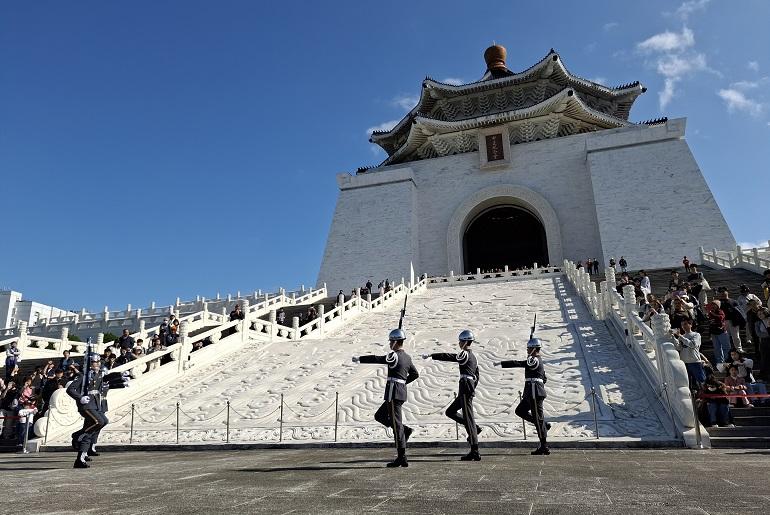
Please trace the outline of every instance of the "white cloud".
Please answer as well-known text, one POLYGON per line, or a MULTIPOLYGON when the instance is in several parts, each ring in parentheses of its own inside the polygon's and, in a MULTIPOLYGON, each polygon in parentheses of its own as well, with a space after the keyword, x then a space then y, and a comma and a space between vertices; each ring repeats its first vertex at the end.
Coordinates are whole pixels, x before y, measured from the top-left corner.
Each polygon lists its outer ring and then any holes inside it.
POLYGON ((711 0, 689 0, 684 2, 683 2, 675 12, 674 14, 680 18, 686 21, 691 14, 699 10, 705 9, 705 8, 711 0))
POLYGON ((676 92, 675 87, 677 80, 671 79, 665 79, 664 84, 664 89, 658 93, 659 99, 659 103, 661 110, 665 108, 668 105, 675 95, 676 92))
POLYGON ((643 53, 666 52, 680 52, 694 45, 695 41, 693 31, 684 26, 681 33, 666 31, 662 33, 656 34, 637 44, 637 49, 643 53))
POLYGON ((720 89, 717 93, 725 102, 728 112, 742 111, 747 113, 752 116, 760 116, 767 105, 746 96, 743 92, 736 89, 720 89))
POLYGON ((416 106, 420 98, 416 96, 401 95, 392 99, 391 103, 395 106, 399 107, 407 111, 411 110, 415 106, 416 106))
POLYGON ((366 129, 367 136, 373 132, 377 132, 388 131, 392 129, 401 120, 390 120, 392 121, 387 121, 375 126, 370 127, 366 129))
POLYGON ((759 70, 759 63, 756 61, 749 61, 747 64, 747 68, 753 71, 758 72, 759 70))
POLYGON ((611 22, 605 23, 603 26, 603 30, 606 31, 610 31, 619 26, 618 22, 613 21, 611 22))
POLYGON ((462 85, 464 84, 464 80, 460 78, 450 77, 449 77, 442 79, 440 82, 451 85, 455 85, 457 86, 462 85))
POLYGON ((765 76, 757 80, 751 81, 745 80, 734 82, 730 84, 730 88, 734 89, 738 89, 744 91, 749 90, 756 89, 763 85, 770 83, 770 77, 765 76))
POLYGON ((701 54, 694 54, 685 56, 681 55, 668 54, 657 59, 657 72, 665 77, 678 80, 685 75, 700 71, 705 71, 709 69, 706 63, 705 55, 701 54))
POLYGON ((588 80, 595 83, 605 85, 607 82, 607 78, 602 76, 597 76, 597 77, 586 79, 588 80))
POLYGON ((702 54, 682 55, 670 54, 665 54, 657 58, 656 63, 656 71, 665 78, 663 90, 659 92, 659 104, 662 111, 677 94, 677 84, 686 77, 697 72, 710 70, 707 65, 705 56, 702 54))
POLYGON ((694 51, 695 38, 692 30, 684 26, 681 32, 666 31, 652 36, 636 45, 637 52, 650 56, 647 64, 654 66, 658 74, 664 78, 664 85, 662 90, 658 93, 660 110, 664 109, 678 93, 678 85, 683 79, 696 73, 706 71, 721 76, 719 72, 708 67, 705 54, 694 51))

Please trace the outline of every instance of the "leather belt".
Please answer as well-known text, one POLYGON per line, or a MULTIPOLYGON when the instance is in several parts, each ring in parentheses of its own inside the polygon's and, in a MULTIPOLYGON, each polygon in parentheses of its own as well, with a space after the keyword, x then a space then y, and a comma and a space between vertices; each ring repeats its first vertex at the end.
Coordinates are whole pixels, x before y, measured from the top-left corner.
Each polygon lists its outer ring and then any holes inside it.
POLYGON ((388 377, 387 380, 389 382, 393 382, 406 385, 406 381, 403 379, 392 377, 388 377))
POLYGON ((87 394, 92 395, 99 395, 100 393, 100 391, 98 390, 91 390, 87 392, 89 393, 87 394))
POLYGON ((527 378, 526 377, 525 382, 529 382, 544 383, 544 382, 542 379, 538 378, 527 378))

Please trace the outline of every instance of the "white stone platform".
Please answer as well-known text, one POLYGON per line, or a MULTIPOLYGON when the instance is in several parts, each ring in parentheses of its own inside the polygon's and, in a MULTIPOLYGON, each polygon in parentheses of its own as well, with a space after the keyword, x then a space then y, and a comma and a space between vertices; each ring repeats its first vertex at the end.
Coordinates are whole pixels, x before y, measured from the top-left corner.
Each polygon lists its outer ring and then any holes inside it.
MULTIPOLYGON (((484 430, 480 440, 523 440, 522 423, 513 413, 523 383, 523 370, 493 368, 492 362, 504 359, 522 359, 534 312, 538 313, 538 336, 543 339, 548 378, 546 416, 553 425, 550 435, 555 441, 596 439, 590 393, 593 386, 598 394, 597 415, 600 437, 624 440, 664 440, 672 436, 654 397, 624 351, 610 335, 603 321, 594 321, 562 275, 545 279, 430 289, 409 299, 405 328, 409 336, 405 349, 411 354, 422 376, 409 386, 409 399, 405 407, 405 421, 415 428, 414 441, 465 439, 464 431, 442 415, 457 389, 457 366, 418 358, 423 353, 455 350, 457 333, 467 326, 476 332, 481 378, 475 405, 477 419, 484 430)), ((389 311, 363 314, 331 337, 320 340, 274 343, 266 347, 247 344, 242 354, 231 354, 136 402, 132 439, 134 443, 175 443, 177 436, 175 403, 180 402, 179 443, 225 441, 227 423, 226 401, 230 400, 229 442, 278 442, 281 393, 285 402, 282 441, 329 442, 334 440, 335 392, 339 392, 339 415, 338 442, 389 441, 389 435, 372 417, 381 402, 386 373, 384 366, 352 364, 351 356, 372 353, 385 354, 387 331, 397 324, 399 308, 394 305, 389 311)), ((113 422, 103 431, 101 443, 128 443, 131 423, 129 407, 108 415, 113 422)), ((530 440, 535 435, 533 426, 526 428, 530 440)))

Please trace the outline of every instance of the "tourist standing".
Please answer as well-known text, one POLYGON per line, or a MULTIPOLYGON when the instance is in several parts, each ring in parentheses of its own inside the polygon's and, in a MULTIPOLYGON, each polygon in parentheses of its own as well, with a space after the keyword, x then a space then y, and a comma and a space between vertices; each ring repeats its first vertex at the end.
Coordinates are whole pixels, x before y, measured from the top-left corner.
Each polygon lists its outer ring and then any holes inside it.
POLYGON ((404 331, 400 329, 393 329, 389 335, 389 344, 391 351, 385 356, 367 355, 352 358, 353 363, 370 364, 384 364, 388 366, 388 372, 383 403, 377 411, 374 417, 377 422, 393 430, 397 453, 397 457, 394 461, 387 464, 388 468, 399 467, 409 467, 406 455, 406 444, 412 432, 411 428, 403 424, 402 417, 402 407, 407 398, 407 385, 417 379, 419 375, 410 357, 403 349, 403 344, 406 338, 404 331))
POLYGON ((730 350, 730 336, 726 329, 725 318, 725 314, 720 307, 720 300, 713 300, 707 306, 707 317, 709 321, 709 329, 714 347, 715 363, 718 365, 725 362, 730 350))
POLYGON ((624 256, 621 256, 619 261, 618 263, 621 268, 622 273, 623 272, 627 272, 627 267, 628 265, 626 259, 625 260, 624 256))
POLYGON ((478 448, 478 435, 481 431, 480 427, 476 425, 473 409, 473 400, 476 387, 479 381, 479 371, 477 360, 470 347, 475 338, 471 330, 463 330, 458 336, 460 353, 435 353, 422 355, 423 359, 430 358, 434 360, 454 362, 458 363, 460 376, 457 396, 445 411, 446 416, 465 427, 471 449, 469 453, 461 458, 462 461, 480 461, 481 459, 478 448), (463 415, 457 414, 460 409, 463 415))
POLYGON ((9 382, 12 377, 14 376, 17 369, 17 365, 20 360, 20 351, 17 347, 17 342, 14 341, 10 343, 6 349, 5 370, 5 376, 6 382, 9 382))
POLYGON ((700 356, 701 337, 700 333, 692 330, 693 321, 689 318, 681 320, 681 331, 671 331, 676 341, 676 347, 680 354, 680 358, 684 363, 690 379, 690 385, 691 389, 699 390, 706 379, 705 370, 701 361, 700 356))

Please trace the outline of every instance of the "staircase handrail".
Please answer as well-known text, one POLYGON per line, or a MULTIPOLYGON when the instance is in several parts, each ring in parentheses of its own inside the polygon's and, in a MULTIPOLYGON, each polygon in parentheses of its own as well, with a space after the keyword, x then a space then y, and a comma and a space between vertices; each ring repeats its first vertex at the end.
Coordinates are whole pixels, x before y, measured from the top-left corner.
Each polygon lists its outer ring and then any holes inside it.
POLYGON ((573 262, 564 259, 564 269, 567 279, 583 302, 597 319, 606 321, 607 325, 626 346, 643 375, 657 395, 662 407, 670 416, 674 431, 682 438, 688 447, 708 446, 708 433, 702 428, 699 434, 705 437, 699 442, 695 425, 700 423, 695 419, 690 393, 688 374, 669 333, 670 323, 668 315, 664 313, 652 315, 652 329, 639 317, 633 285, 626 285, 622 296, 615 290, 615 269, 609 268, 605 270, 606 280, 601 282, 598 289, 596 284, 583 269, 577 269, 573 262))

